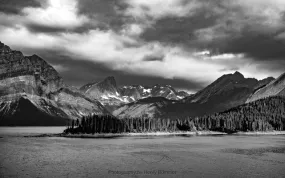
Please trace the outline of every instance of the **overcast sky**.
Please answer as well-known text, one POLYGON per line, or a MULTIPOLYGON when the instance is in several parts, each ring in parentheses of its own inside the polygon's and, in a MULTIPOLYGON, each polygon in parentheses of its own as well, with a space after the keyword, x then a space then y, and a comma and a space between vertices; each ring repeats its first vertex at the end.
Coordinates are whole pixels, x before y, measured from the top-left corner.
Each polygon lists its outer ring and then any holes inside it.
POLYGON ((67 84, 78 86, 94 81, 98 81, 108 76, 115 76, 119 85, 134 84, 143 84, 147 85, 160 84, 169 84, 177 88, 183 88, 189 91, 196 91, 207 85, 224 74, 239 71, 247 77, 252 77, 260 79, 270 76, 277 77, 285 71, 285 0, 280 0, 0 0, 0 41, 14 49, 23 51, 25 55, 37 54, 54 66, 63 77, 67 84))

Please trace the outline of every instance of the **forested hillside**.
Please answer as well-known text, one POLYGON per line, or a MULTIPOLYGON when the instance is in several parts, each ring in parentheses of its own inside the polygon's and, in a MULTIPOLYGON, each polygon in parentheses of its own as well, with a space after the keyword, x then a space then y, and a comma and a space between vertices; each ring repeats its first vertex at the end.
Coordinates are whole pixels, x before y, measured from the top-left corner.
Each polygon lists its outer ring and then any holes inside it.
POLYGON ((233 108, 223 112, 199 118, 202 122, 201 128, 204 129, 216 130, 235 131, 255 131, 278 130, 285 130, 285 97, 272 97, 259 100, 233 108))
POLYGON ((73 121, 71 125, 65 132, 78 133, 109 133, 132 132, 143 132, 166 131, 172 132, 175 131, 194 131, 198 130, 200 131, 205 130, 218 131, 230 133, 241 131, 260 131, 281 130, 285 130, 285 97, 275 97, 267 98, 250 103, 239 106, 226 111, 201 117, 191 118, 178 118, 175 120, 170 120, 169 118, 159 119, 153 119, 145 117, 135 118, 127 118, 119 119, 108 116, 99 116, 95 115, 82 118, 81 123, 73 121))

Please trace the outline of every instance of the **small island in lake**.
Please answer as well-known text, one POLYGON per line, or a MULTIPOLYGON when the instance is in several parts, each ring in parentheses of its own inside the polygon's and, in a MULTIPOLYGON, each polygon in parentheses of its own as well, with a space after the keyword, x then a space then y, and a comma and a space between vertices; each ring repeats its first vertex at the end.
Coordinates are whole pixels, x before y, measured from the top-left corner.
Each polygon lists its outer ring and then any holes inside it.
POLYGON ((223 112, 213 114, 201 117, 180 119, 173 120, 169 119, 153 119, 145 117, 137 118, 118 118, 111 116, 106 116, 92 115, 84 117, 80 120, 72 120, 64 132, 64 136, 77 137, 92 137, 91 134, 98 136, 98 134, 105 135, 107 138, 111 134, 118 136, 129 135, 181 135, 185 134, 190 135, 196 135, 205 134, 209 135, 214 134, 262 134, 283 134, 285 118, 284 117, 285 99, 282 97, 270 97, 242 105, 223 112))

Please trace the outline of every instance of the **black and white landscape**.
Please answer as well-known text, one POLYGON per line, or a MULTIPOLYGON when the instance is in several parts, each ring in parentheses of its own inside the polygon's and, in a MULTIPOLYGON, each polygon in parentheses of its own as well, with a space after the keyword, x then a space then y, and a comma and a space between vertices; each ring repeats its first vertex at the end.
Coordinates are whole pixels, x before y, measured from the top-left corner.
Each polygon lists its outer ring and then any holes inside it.
POLYGON ((0 150, 0 177, 190 177, 279 177, 283 177, 285 160, 285 34, 285 1, 279 0, 236 0, 199 1, 193 0, 52 0, 0 0, 0 150))

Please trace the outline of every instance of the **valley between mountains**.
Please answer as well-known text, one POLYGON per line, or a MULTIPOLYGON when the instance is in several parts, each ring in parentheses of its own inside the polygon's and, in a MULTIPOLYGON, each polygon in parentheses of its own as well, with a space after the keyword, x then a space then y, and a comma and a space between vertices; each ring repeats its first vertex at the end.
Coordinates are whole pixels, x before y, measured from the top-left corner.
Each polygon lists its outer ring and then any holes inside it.
MULTIPOLYGON (((7 45, 0 43, 0 126, 47 126, 66 125, 72 121, 74 126, 77 121, 77 126, 80 127, 79 121, 85 118, 96 115, 97 119, 106 117, 119 123, 123 122, 128 123, 127 126, 118 127, 116 131, 126 131, 129 127, 134 125, 132 120, 138 120, 135 130, 139 132, 139 128, 144 127, 142 131, 146 131, 146 123, 150 124, 148 129, 151 129, 151 123, 159 120, 164 129, 186 128, 188 130, 194 127, 199 130, 211 130, 213 123, 217 124, 217 118, 223 120, 222 125, 219 121, 219 128, 234 130, 284 130, 285 122, 285 113, 284 108, 285 98, 285 73, 276 79, 271 77, 260 80, 252 78, 245 78, 239 71, 232 74, 226 74, 222 76, 203 89, 194 94, 188 94, 187 92, 177 90, 169 85, 160 85, 148 86, 138 85, 122 86, 116 82, 115 77, 110 76, 102 81, 95 81, 78 88, 68 86, 56 70, 43 59, 37 55, 25 56, 19 51, 13 50, 7 45), (203 125, 199 122, 205 122, 203 125)), ((113 124, 113 122, 109 121, 104 124, 113 124)))

